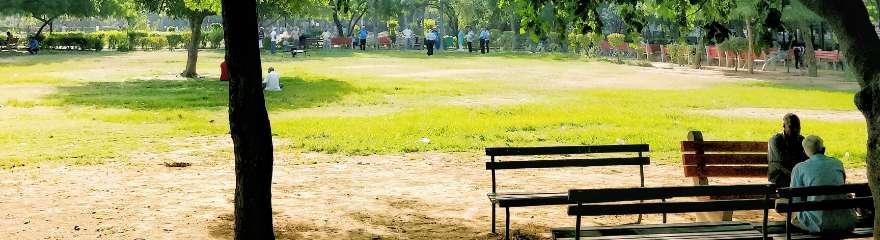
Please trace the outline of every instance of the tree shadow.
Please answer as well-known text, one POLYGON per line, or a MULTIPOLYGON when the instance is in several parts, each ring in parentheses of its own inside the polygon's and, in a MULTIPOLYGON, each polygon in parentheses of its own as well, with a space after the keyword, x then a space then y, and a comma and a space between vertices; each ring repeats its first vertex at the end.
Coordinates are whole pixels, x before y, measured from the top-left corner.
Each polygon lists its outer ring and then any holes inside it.
POLYGON ((72 61, 83 61, 83 58, 93 58, 116 57, 127 54, 129 52, 107 51, 102 51, 98 52, 92 51, 74 51, 52 50, 41 50, 38 54, 32 55, 22 50, 8 51, 4 50, 0 52, 0 64, 7 66, 30 66, 44 64, 60 63, 72 61))
MULTIPOLYGON (((175 109, 224 108, 228 103, 228 82, 212 80, 191 79, 187 80, 142 80, 119 82, 91 82, 83 85, 63 87, 59 87, 56 93, 45 97, 49 99, 57 99, 61 104, 70 105, 92 106, 110 108, 122 108, 142 110, 175 109)), ((346 82, 332 79, 304 80, 300 78, 281 78, 281 84, 285 87, 279 92, 264 92, 268 109, 292 109, 307 108, 337 101, 345 95, 359 90, 346 82)))

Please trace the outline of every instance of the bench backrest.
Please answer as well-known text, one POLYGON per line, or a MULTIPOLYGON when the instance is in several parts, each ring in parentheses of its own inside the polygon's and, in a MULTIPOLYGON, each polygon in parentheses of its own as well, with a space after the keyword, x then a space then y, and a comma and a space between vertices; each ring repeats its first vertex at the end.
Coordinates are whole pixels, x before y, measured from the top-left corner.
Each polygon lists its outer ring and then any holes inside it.
POLYGON ((569 191, 569 201, 578 204, 569 206, 568 214, 574 216, 630 215, 635 214, 682 213, 723 211, 736 210, 759 210, 772 208, 773 202, 771 196, 775 191, 773 185, 767 184, 754 184, 750 185, 681 186, 671 187, 625 188, 597 189, 574 189, 569 191), (628 203, 606 204, 610 202, 656 200, 687 197, 737 196, 739 195, 765 195, 764 199, 707 200, 698 201, 674 202, 628 203))
POLYGON ((855 198, 832 200, 817 201, 783 202, 777 203, 775 207, 778 212, 783 213, 808 211, 844 209, 863 208, 873 208, 873 200, 871 196, 870 188, 867 183, 859 184, 848 184, 836 186, 820 186, 812 187, 784 188, 777 190, 780 198, 792 199, 796 197, 801 197, 825 195, 855 194, 855 198))
POLYGON ((642 187, 644 184, 643 166, 650 164, 650 159, 642 154, 649 151, 649 145, 645 144, 636 144, 634 145, 606 145, 584 146, 564 146, 542 147, 494 147, 485 149, 486 155, 490 156, 490 161, 486 163, 486 169, 491 170, 492 178, 492 193, 496 193, 496 170, 515 169, 544 168, 581 167, 635 165, 640 166, 642 187), (532 156, 593 154, 597 153, 628 153, 637 155, 632 157, 598 158, 593 158, 537 160, 497 161, 496 158, 506 156, 532 156))
POLYGON ((702 178, 711 177, 739 177, 754 178, 767 176, 767 142, 753 141, 704 141, 701 132, 697 131, 689 132, 688 141, 682 141, 681 145, 682 159, 685 176, 702 178))

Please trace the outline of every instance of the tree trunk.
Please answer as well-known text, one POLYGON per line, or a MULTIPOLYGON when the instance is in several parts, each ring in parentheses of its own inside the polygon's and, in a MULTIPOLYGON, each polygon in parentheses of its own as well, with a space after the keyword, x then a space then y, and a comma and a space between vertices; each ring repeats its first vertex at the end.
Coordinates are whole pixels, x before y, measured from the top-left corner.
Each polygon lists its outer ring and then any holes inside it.
POLYGON ((878 15, 877 16, 877 26, 880 26, 880 0, 875 0, 875 10, 876 10, 878 15))
POLYGON ((511 30, 513 34, 512 41, 512 50, 514 51, 519 50, 521 45, 520 43, 520 24, 521 18, 517 15, 515 10, 517 9, 516 2, 518 1, 509 1, 511 10, 511 30))
POLYGON ((754 59, 753 61, 754 50, 752 32, 750 19, 745 19, 746 25, 746 32, 748 44, 747 54, 747 58, 746 58, 748 70, 750 74, 753 74, 753 65, 754 59))
POLYGON ((230 132, 234 146, 236 183, 234 203, 234 239, 274 239, 271 205, 271 186, 273 159, 273 154, 270 124, 265 106, 261 82, 261 65, 260 54, 256 40, 258 28, 255 1, 222 0, 222 6, 226 58, 230 78, 229 85, 229 114, 230 132))
POLYGON ((45 27, 52 23, 55 19, 59 17, 60 16, 56 16, 46 19, 44 19, 36 17, 34 17, 42 22, 42 23, 41 27, 38 30, 35 35, 36 36, 41 35, 42 31, 46 28, 45 27))
POLYGON ((339 11, 334 8, 332 17, 333 19, 334 24, 336 25, 338 37, 343 37, 345 36, 344 32, 344 28, 342 25, 341 21, 339 19, 338 12, 339 11))
POLYGON ((805 30, 809 29, 803 25, 799 31, 801 35, 799 38, 803 40, 805 44, 804 62, 806 63, 809 77, 818 77, 817 61, 815 55, 815 49, 813 43, 813 37, 807 34, 805 30))
MULTIPOLYGON (((706 48, 702 31, 703 29, 701 22, 697 22, 698 39, 698 43, 696 47, 695 48, 695 54, 693 66, 694 69, 700 69, 701 67, 702 61, 702 57, 705 53, 704 52, 706 48)), ((711 62, 711 59, 708 61, 711 62)))
POLYGON ((194 13, 189 15, 189 21, 191 30, 191 34, 190 43, 188 47, 187 61, 185 70, 180 75, 187 78, 197 78, 198 76, 196 69, 198 59, 198 55, 199 47, 201 43, 201 27, 205 17, 207 15, 203 13, 194 13))
MULTIPOLYGON (((867 9, 863 1, 811 0, 801 0, 807 7, 826 20, 831 28, 838 38, 842 51, 846 52, 845 57, 862 88, 856 95, 854 100, 856 105, 866 118, 868 139, 867 144, 867 174, 870 187, 871 186, 875 209, 880 209, 880 48, 871 46, 880 46, 880 41, 869 19, 867 9)), ((880 239, 880 214, 875 214, 874 225, 874 233, 875 239, 880 239)))

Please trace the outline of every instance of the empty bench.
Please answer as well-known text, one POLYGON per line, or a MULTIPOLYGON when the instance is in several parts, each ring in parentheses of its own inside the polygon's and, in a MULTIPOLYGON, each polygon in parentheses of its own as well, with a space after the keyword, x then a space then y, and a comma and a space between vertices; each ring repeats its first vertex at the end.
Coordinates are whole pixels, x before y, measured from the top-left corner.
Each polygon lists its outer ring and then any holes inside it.
POLYGON ((734 210, 764 210, 762 228, 766 229, 768 210, 774 205, 772 195, 775 194, 775 186, 768 184, 751 185, 705 186, 691 186, 635 188, 579 189, 569 190, 569 201, 575 204, 568 206, 568 215, 577 217, 574 229, 568 228, 559 228, 552 230, 555 239, 590 239, 594 240, 605 239, 762 239, 768 237, 749 222, 708 222, 672 224, 629 225, 619 226, 582 228, 580 219, 584 216, 652 214, 707 212, 734 210), (686 197, 734 196, 736 195, 763 195, 761 199, 747 199, 717 200, 709 198, 701 198, 697 201, 671 202, 665 200, 686 197), (631 202, 655 200, 653 202, 631 202))
POLYGON ((846 233, 837 233, 832 236, 826 236, 808 233, 799 229, 791 224, 792 214, 805 211, 829 210, 862 208, 869 209, 873 209, 874 207, 869 186, 864 184, 849 184, 837 186, 824 186, 792 188, 783 188, 778 190, 779 198, 788 198, 787 202, 777 203, 775 207, 777 212, 786 214, 785 231, 785 239, 838 239, 871 237, 873 234, 873 215, 862 219, 853 231, 846 233), (809 196, 830 195, 836 195, 838 194, 853 194, 857 197, 845 199, 817 201, 803 202, 794 202, 794 198, 805 198, 809 196))
MULTIPOLYGON (((682 163, 685 177, 692 177, 694 185, 699 186, 709 185, 708 177, 719 178, 767 178, 768 164, 767 152, 768 146, 766 141, 704 141, 701 131, 691 131, 688 135, 688 141, 681 141, 682 163)), ((698 219, 704 221, 729 221, 733 218, 731 210, 720 213, 705 213, 697 215, 698 219)), ((757 196, 713 196, 713 198, 740 199, 753 198, 757 196)))
POLYGON ((530 147, 508 147, 486 148, 486 155, 490 156, 490 161, 486 163, 486 169, 491 171, 491 192, 487 194, 492 206, 491 220, 492 224, 492 233, 496 233, 496 206, 500 207, 505 209, 505 239, 509 239, 510 221, 510 208, 517 207, 557 205, 565 205, 570 203, 567 192, 534 193, 524 192, 503 193, 497 191, 496 172, 500 170, 521 169, 556 168, 575 167, 618 166, 626 165, 639 166, 640 180, 640 186, 644 187, 644 165, 650 164, 650 159, 643 154, 649 151, 649 144, 637 144, 635 145, 614 145, 580 146, 530 147), (625 157, 611 158, 591 158, 540 160, 499 161, 498 157, 525 156, 571 155, 582 154, 595 154, 598 153, 617 153, 633 155, 625 157))

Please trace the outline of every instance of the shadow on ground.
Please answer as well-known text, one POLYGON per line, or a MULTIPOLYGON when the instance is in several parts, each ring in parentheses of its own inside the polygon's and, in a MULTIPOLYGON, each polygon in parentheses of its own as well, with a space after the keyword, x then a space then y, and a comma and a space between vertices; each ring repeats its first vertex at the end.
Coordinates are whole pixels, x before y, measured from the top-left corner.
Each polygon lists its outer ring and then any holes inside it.
MULTIPOLYGON (((323 235, 331 239, 396 239, 419 240, 453 239, 492 240, 504 239, 500 235, 488 233, 487 229, 476 229, 464 223, 466 219, 446 217, 437 217, 426 215, 430 210, 439 206, 431 206, 415 200, 395 200, 388 203, 396 211, 368 212, 364 211, 348 213, 347 217, 360 222, 350 230, 343 230, 328 226, 319 226, 314 223, 306 222, 297 222, 288 217, 280 220, 276 213, 274 226, 277 239, 315 239, 315 235, 323 235)), ((217 238, 232 239, 233 219, 232 214, 223 214, 208 228, 211 236, 217 238)), ((524 240, 542 240, 547 238, 540 236, 539 232, 549 232, 548 228, 540 226, 527 225, 511 232, 511 239, 524 240)))
MULTIPOLYGON (((58 93, 45 97, 50 100, 57 99, 63 105, 80 105, 113 108, 144 109, 148 110, 161 109, 181 109, 214 108, 226 107, 228 103, 228 83, 214 80, 194 80, 141 80, 121 82, 91 82, 83 85, 64 87, 58 87, 58 93)), ((307 108, 337 101, 345 95, 358 90, 346 82, 330 79, 306 80, 298 78, 282 78, 281 82, 285 88, 280 92, 264 92, 267 104, 270 109, 290 109, 307 108)))

